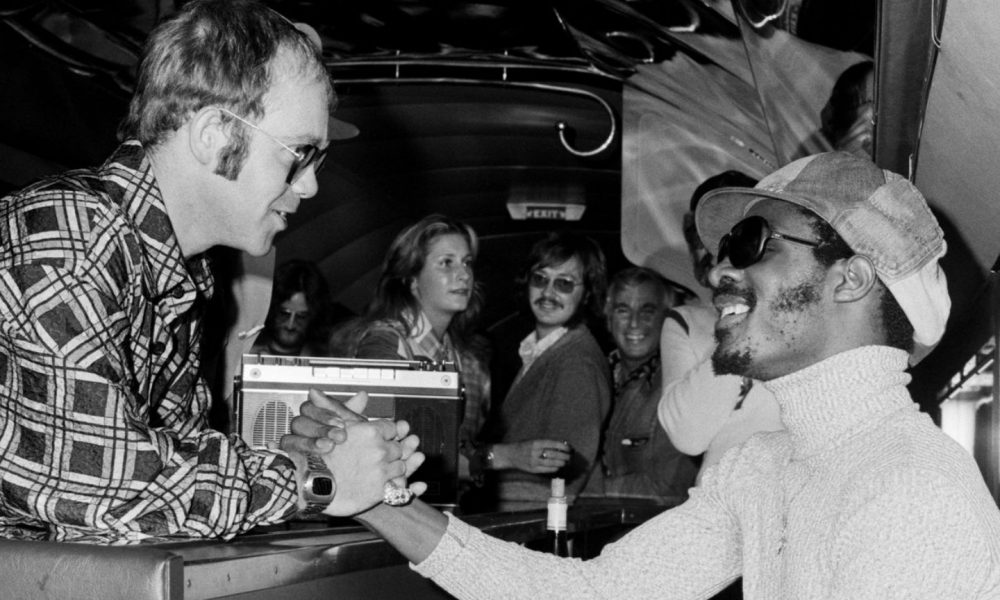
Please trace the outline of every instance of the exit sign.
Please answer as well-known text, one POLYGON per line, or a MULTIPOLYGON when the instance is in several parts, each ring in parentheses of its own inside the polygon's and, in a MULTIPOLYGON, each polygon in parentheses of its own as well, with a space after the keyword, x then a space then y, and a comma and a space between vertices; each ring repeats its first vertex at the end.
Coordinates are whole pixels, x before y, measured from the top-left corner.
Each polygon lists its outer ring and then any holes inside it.
POLYGON ((508 212, 513 220, 551 220, 574 221, 580 220, 586 207, 582 204, 536 203, 507 202, 508 212))

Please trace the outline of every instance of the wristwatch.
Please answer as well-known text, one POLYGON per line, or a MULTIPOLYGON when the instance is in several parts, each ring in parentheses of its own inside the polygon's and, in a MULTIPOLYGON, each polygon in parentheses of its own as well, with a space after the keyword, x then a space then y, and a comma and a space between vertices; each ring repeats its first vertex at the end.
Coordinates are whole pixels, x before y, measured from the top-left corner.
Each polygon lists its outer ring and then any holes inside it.
POLYGON ((330 504, 333 500, 336 492, 336 483, 332 473, 320 456, 309 454, 307 458, 307 468, 303 477, 302 490, 302 496, 306 503, 306 507, 300 512, 300 516, 312 516, 322 513, 330 504))

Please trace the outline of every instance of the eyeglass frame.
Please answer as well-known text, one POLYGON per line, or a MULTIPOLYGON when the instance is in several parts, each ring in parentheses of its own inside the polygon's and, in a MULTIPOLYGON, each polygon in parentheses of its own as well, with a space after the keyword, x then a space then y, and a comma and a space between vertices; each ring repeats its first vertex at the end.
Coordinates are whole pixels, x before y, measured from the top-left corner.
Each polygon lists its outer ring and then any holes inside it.
POLYGON ((303 311, 297 311, 281 308, 279 308, 275 313, 275 323, 281 323, 288 322, 293 323, 300 321, 304 323, 309 323, 313 316, 312 310, 307 309, 303 311))
POLYGON ((820 247, 821 243, 785 234, 775 231, 765 217, 754 215, 743 219, 734 225, 719 241, 717 257, 717 262, 720 263, 727 258, 732 266, 738 269, 745 269, 759 262, 763 257, 767 247, 767 243, 772 239, 786 241, 814 248, 820 247), (734 232, 741 227, 745 227, 748 222, 761 223, 758 229, 759 232, 756 237, 756 249, 748 261, 734 261, 729 248, 730 240, 734 239, 734 232))
POLYGON ((282 142, 276 137, 255 124, 224 107, 216 106, 215 108, 230 115, 237 120, 263 134, 289 152, 295 157, 285 181, 286 185, 290 185, 299 179, 309 166, 313 165, 314 173, 318 173, 322 166, 328 153, 329 147, 322 149, 312 144, 305 144, 301 146, 306 151, 298 151, 282 142))
POLYGON ((562 294, 571 294, 575 291, 576 287, 584 285, 584 282, 574 280, 564 276, 551 277, 540 271, 534 271, 528 277, 528 286, 537 289, 548 289, 550 282, 554 290, 562 294), (568 289, 565 288, 569 285, 568 289))

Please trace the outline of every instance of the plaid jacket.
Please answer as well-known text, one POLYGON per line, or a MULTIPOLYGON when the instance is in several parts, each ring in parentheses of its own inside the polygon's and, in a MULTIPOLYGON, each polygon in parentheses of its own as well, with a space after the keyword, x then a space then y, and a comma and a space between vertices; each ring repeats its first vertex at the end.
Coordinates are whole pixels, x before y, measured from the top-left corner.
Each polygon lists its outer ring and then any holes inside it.
POLYGON ((184 261, 148 161, 138 142, 124 143, 100 169, 72 171, 37 183, 0 201, 0 536, 62 540, 119 542, 167 536, 230 537, 259 524, 274 522, 293 513, 297 495, 293 467, 285 457, 251 450, 238 439, 206 428, 209 392, 200 374, 201 316, 214 284, 204 256, 184 261))

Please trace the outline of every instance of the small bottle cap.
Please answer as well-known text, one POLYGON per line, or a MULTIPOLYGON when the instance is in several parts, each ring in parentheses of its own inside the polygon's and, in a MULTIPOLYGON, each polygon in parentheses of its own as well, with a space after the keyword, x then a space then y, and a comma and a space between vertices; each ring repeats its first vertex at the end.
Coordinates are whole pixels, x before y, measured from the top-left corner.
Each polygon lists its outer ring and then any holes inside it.
POLYGON ((551 497, 565 497, 565 480, 562 478, 556 477, 551 479, 551 497))

